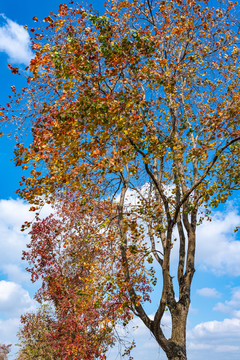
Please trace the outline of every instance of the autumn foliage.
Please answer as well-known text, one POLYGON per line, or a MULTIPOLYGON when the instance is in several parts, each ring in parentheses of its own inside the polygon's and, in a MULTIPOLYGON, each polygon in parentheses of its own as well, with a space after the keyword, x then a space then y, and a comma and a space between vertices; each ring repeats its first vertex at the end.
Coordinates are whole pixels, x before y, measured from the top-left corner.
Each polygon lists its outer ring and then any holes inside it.
MULTIPOLYGON (((108 213, 110 202, 96 202, 90 218, 82 213, 81 207, 70 199, 62 199, 61 204, 55 204, 55 216, 51 215, 43 220, 37 218, 30 233, 31 237, 31 242, 28 246, 30 250, 23 253, 23 257, 32 265, 27 269, 30 273, 34 282, 40 278, 42 279, 42 286, 36 295, 36 299, 42 304, 49 304, 50 308, 44 306, 36 313, 30 313, 22 316, 21 322, 22 326, 19 335, 21 342, 20 358, 31 359, 36 355, 42 359, 86 359, 105 358, 104 354, 108 346, 115 342, 114 329, 117 323, 122 319, 122 323, 126 323, 132 318, 128 306, 129 300, 123 274, 121 262, 114 260, 117 255, 116 237, 112 230, 106 231, 105 226, 102 222, 103 214, 108 213)), ((144 279, 140 272, 139 277, 135 282, 140 291, 147 291, 148 287, 143 285, 144 279)), ((135 270, 140 267, 136 258, 135 270)))
POLYGON ((7 360, 8 356, 9 351, 10 353, 10 349, 12 345, 0 344, 0 360, 7 360))
POLYGON ((52 301, 57 312, 57 328, 71 355, 77 349, 83 359, 89 357, 88 348, 95 357, 104 352, 113 328, 117 321, 128 322, 133 313, 140 318, 171 360, 186 360, 186 323, 190 300, 191 284, 195 268, 196 228, 202 211, 204 216, 210 209, 226 201, 233 191, 239 188, 239 142, 240 76, 238 43, 239 29, 235 16, 238 5, 231 2, 217 2, 214 9, 206 1, 196 2, 191 0, 161 1, 112 1, 106 4, 106 12, 100 16, 92 8, 86 9, 76 5, 60 5, 58 13, 45 18, 46 30, 35 30, 32 45, 35 55, 28 69, 27 87, 19 94, 14 90, 12 102, 2 109, 5 122, 12 120, 24 132, 30 125, 32 138, 30 144, 18 133, 18 141, 15 152, 15 163, 27 171, 18 193, 37 208, 46 202, 56 204, 59 218, 52 216, 42 221, 38 220, 32 227, 30 249, 24 256, 30 262, 33 279, 41 276, 43 284, 38 296, 52 301), (158 286, 159 304, 152 321, 144 309, 145 301, 150 300, 151 286, 158 286), (167 307, 173 320, 171 337, 167 340, 160 323, 167 307), (172 251, 176 246, 178 254, 177 285, 175 289, 170 268, 172 251), (75 335, 68 333, 65 321, 70 321, 75 335), (80 341, 87 345, 81 349, 76 346, 80 341), (156 284, 155 273, 163 279, 156 284))

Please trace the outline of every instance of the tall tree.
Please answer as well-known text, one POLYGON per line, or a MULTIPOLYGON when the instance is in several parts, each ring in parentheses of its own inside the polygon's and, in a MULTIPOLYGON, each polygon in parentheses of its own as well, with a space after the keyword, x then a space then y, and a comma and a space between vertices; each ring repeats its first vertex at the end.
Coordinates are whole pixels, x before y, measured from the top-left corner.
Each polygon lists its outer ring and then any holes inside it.
MULTIPOLYGON (((91 9, 64 5, 60 5, 58 14, 44 18, 47 25, 46 31, 36 33, 32 47, 36 54, 30 65, 29 86, 23 90, 23 96, 16 93, 16 102, 9 103, 7 109, 15 111, 12 118, 18 125, 31 119, 32 144, 17 142, 15 163, 31 170, 23 180, 19 195, 40 207, 44 201, 54 202, 65 194, 78 204, 85 218, 90 218, 97 203, 112 202, 112 206, 102 213, 101 226, 118 240, 113 260, 121 263, 121 270, 109 279, 120 295, 127 294, 123 304, 143 321, 167 356, 169 360, 186 360, 186 324, 190 301, 191 284, 195 269, 196 228, 202 208, 207 212, 226 200, 232 191, 239 188, 239 98, 239 51, 238 46, 239 26, 234 17, 239 5, 231 2, 217 1, 215 8, 208 7, 208 1, 196 2, 192 0, 160 1, 115 1, 106 4, 105 14, 100 16, 91 9), (156 286, 162 291, 153 321, 145 311, 144 304, 151 294, 141 290, 141 284, 155 284, 154 271, 163 278, 156 286), (171 337, 167 339, 160 326, 166 307, 170 312, 172 323, 171 337), (175 246, 178 250, 177 289, 174 288, 172 271, 170 267, 172 250, 175 246), (25 111, 15 110, 24 97, 25 111), (154 259, 154 268, 150 269, 148 263, 154 259), (138 272, 145 275, 138 278, 138 272), (178 235, 175 242, 175 230, 178 235)), ((103 267, 101 274, 105 280, 109 276, 103 267)), ((7 120, 11 117, 5 114, 3 119, 7 120)), ((13 72, 18 73, 18 69, 11 67, 13 72)), ((89 245, 93 246, 94 242, 89 240, 89 245)))
POLYGON ((54 320, 52 312, 45 305, 35 313, 28 313, 21 316, 21 326, 19 330, 18 337, 20 341, 20 349, 17 355, 17 360, 41 359, 51 360, 56 359, 56 352, 52 345, 52 339, 51 335, 54 331, 54 320))
POLYGON ((121 303, 115 292, 110 290, 111 287, 108 280, 102 275, 102 270, 107 271, 109 278, 112 271, 112 250, 114 246, 114 238, 111 231, 107 235, 99 229, 99 215, 101 206, 101 214, 107 210, 108 202, 98 202, 95 206, 90 218, 83 215, 77 202, 62 199, 61 203, 55 204, 56 216, 51 215, 41 221, 38 217, 30 230, 31 242, 28 246, 29 250, 23 253, 24 258, 28 261, 30 266, 27 270, 31 273, 32 281, 42 279, 42 285, 35 297, 43 305, 37 312, 23 315, 21 319, 22 326, 19 333, 20 347, 19 359, 29 360, 34 358, 43 359, 78 359, 87 360, 99 358, 104 360, 107 347, 115 341, 113 332, 118 318, 126 321, 131 318, 128 308, 122 309, 125 294, 121 294, 121 303), (47 308, 45 304, 50 304, 47 308))

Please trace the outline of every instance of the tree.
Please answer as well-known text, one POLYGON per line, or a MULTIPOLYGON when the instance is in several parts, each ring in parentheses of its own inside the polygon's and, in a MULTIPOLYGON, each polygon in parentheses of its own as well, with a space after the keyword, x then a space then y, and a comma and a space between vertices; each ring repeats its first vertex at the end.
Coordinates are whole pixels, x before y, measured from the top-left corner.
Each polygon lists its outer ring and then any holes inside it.
POLYGON ((20 341, 20 349, 16 359, 20 360, 24 360, 36 358, 37 359, 47 359, 51 360, 55 358, 54 356, 56 353, 52 346, 52 339, 50 335, 54 330, 54 317, 53 319, 50 309, 44 306, 35 313, 27 313, 21 317, 21 327, 18 334, 18 337, 20 341))
POLYGON ((104 343, 106 347, 106 335, 103 340, 103 331, 94 331, 94 318, 88 316, 87 331, 83 326, 83 320, 86 320, 86 314, 84 319, 76 319, 77 315, 76 310, 73 317, 73 312, 69 305, 69 313, 64 320, 59 313, 60 305, 55 309, 45 304, 40 307, 36 312, 28 313, 21 317, 21 327, 18 335, 20 342, 20 350, 16 360, 27 360, 36 359, 40 360, 69 359, 94 359, 97 357, 101 359, 106 359, 105 355, 99 355, 100 353, 104 354, 105 348, 103 351, 104 343), (88 330, 92 325, 92 331, 88 330), (98 345, 102 346, 99 349, 98 345))
POLYGON ((10 351, 10 349, 12 345, 10 345, 0 344, 0 360, 7 360, 8 356, 7 355, 10 351))
POLYGON ((103 282, 102 267, 111 274, 111 261, 110 250, 114 245, 109 233, 107 237, 98 230, 99 220, 99 206, 102 212, 106 211, 107 203, 97 203, 90 219, 81 214, 81 209, 78 204, 68 199, 62 199, 61 203, 55 204, 56 216, 51 215, 41 221, 38 217, 31 228, 31 242, 28 246, 30 251, 24 251, 23 255, 31 266, 27 269, 31 274, 33 282, 41 278, 42 285, 35 297, 43 306, 35 313, 24 314, 21 318, 22 327, 19 333, 20 347, 19 359, 29 360, 33 358, 42 359, 85 359, 106 358, 104 354, 108 346, 114 342, 113 330, 116 323, 116 313, 121 311, 117 318, 123 318, 125 322, 130 316, 128 309, 124 309, 115 294, 108 295, 109 281, 103 282), (89 240, 94 237, 90 247, 89 240))
MULTIPOLYGON (((36 206, 41 206, 44 201, 52 203, 67 194, 69 202, 76 202, 87 220, 91 217, 97 204, 112 203, 102 214, 99 224, 117 240, 113 259, 121 268, 119 282, 117 270, 111 280, 120 298, 124 292, 124 306, 141 319, 170 360, 186 360, 186 323, 190 302, 191 284, 195 269, 196 228, 202 213, 207 216, 210 209, 226 201, 233 191, 239 188, 239 76, 238 21, 234 19, 239 4, 216 2, 216 8, 208 8, 207 1, 197 2, 191 0, 161 1, 113 1, 106 8, 105 14, 100 16, 91 9, 60 5, 58 14, 44 18, 47 25, 46 31, 36 34, 32 47, 36 54, 30 65, 29 86, 23 90, 23 96, 16 93, 16 102, 8 103, 7 112, 15 111, 12 118, 19 125, 31 119, 32 139, 30 146, 19 138, 15 153, 15 164, 31 171, 23 180, 18 194, 36 206), (145 312, 144 305, 151 295, 140 286, 158 286, 162 291, 153 321, 145 312), (171 311, 172 331, 170 339, 165 338, 160 322, 167 307, 171 311), (178 250, 177 287, 173 283, 173 274, 170 268, 172 250, 176 246, 178 250), (156 284, 154 272, 161 273, 162 281, 156 284), (24 98, 25 111, 15 110, 24 98), (154 260, 154 268, 149 265, 154 260)), ((109 279, 104 267, 101 272, 102 279, 109 279)), ((5 114, 4 118, 7 122, 11 115, 5 114)), ((90 249, 94 242, 92 238, 89 242, 90 249)), ((18 73, 18 69, 11 67, 13 72, 18 73)), ((94 272, 98 276, 99 268, 94 272)))

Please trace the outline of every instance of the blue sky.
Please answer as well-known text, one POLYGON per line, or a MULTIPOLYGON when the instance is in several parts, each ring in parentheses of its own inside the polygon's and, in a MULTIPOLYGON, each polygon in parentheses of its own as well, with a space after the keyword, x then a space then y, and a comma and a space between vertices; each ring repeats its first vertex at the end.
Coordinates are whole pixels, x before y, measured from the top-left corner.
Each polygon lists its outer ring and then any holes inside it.
MULTIPOLYGON (((190 360, 199 360, 212 358, 211 360, 239 359, 240 343, 240 246, 239 235, 234 233, 234 228, 240 225, 240 215, 239 198, 235 197, 213 214, 212 222, 204 222, 198 229, 197 268, 193 283, 192 294, 192 302, 189 315, 188 330, 188 351, 190 360)), ((22 174, 20 169, 16 168, 11 160, 13 156, 14 141, 2 136, 0 140, 1 166, 0 189, 0 242, 1 246, 0 259, 0 342, 15 343, 20 314, 35 308, 36 305, 32 298, 37 286, 30 283, 29 276, 24 269, 25 265, 21 262, 21 253, 28 240, 26 235, 20 232, 21 224, 26 220, 31 219, 32 215, 28 213, 28 205, 18 199, 15 192, 22 174)), ((12 84, 21 87, 25 85, 20 77, 12 75, 8 68, 8 63, 21 67, 25 67, 32 56, 30 48, 30 34, 23 27, 26 23, 30 29, 35 24, 32 20, 34 15, 41 19, 48 15, 51 11, 55 12, 61 2, 57 0, 53 1, 17 1, 10 0, 0 3, 0 77, 1 79, 0 104, 5 104, 12 84)), ((134 332, 137 343, 137 347, 134 353, 134 360, 144 360, 150 357, 152 360, 165 359, 164 355, 139 320, 134 321, 140 327, 134 332)), ((167 312, 163 323, 167 333, 169 328, 169 317, 167 312)), ((101 12, 104 1, 91 1, 101 12)), ((118 349, 113 349, 109 355, 109 360, 115 359, 118 349)), ((152 314, 156 305, 156 299, 148 309, 148 313, 152 314)), ((14 359, 15 348, 9 359, 14 359)), ((45 209, 46 215, 50 209, 45 209)), ((157 297, 158 288, 155 292, 157 297)))

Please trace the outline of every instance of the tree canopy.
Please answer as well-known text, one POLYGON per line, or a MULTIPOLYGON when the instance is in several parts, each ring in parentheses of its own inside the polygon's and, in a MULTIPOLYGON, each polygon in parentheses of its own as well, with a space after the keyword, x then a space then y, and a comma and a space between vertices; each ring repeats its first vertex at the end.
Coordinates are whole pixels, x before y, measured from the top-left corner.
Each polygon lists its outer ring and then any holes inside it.
MULTIPOLYGON (((104 302, 118 299, 125 311, 117 311, 115 320, 120 319, 126 310, 140 318, 171 360, 186 360, 186 321, 190 303, 191 284, 195 269, 196 227, 203 214, 227 200, 234 190, 239 189, 239 119, 240 99, 239 36, 239 25, 236 15, 238 4, 222 1, 211 8, 207 1, 178 0, 174 1, 113 1, 107 3, 105 13, 101 16, 91 8, 85 9, 74 4, 60 5, 58 14, 52 14, 44 19, 47 24, 46 29, 35 34, 32 44, 35 55, 28 69, 28 85, 19 95, 13 87, 14 99, 2 111, 4 121, 12 120, 25 131, 30 126, 33 140, 24 142, 19 133, 15 153, 15 164, 28 170, 18 194, 32 204, 34 209, 46 202, 63 202, 76 207, 80 226, 77 239, 64 240, 71 250, 75 241, 85 241, 84 256, 89 257, 89 267, 94 262, 93 272, 90 276, 93 302, 95 288, 98 292, 101 316, 107 318, 104 302), (151 321, 143 305, 151 298, 150 286, 159 288, 159 305, 151 321), (168 340, 161 329, 161 320, 167 307, 170 311, 172 322, 171 336, 168 340), (178 248, 177 289, 174 289, 170 265, 173 247, 178 248), (91 236, 82 234, 87 224, 91 236), (96 278, 105 285, 99 290, 96 278), (156 284, 155 273, 163 279, 156 284)), ((36 243, 48 257, 48 247, 41 238, 36 237, 36 243)), ((55 223, 47 236, 54 240, 59 224, 55 223)), ((85 260, 77 254, 76 262, 81 270, 85 260)), ((33 241, 30 245, 33 255, 36 248, 33 241)), ((62 222, 69 224, 72 215, 62 222)), ((18 73, 19 69, 10 66, 13 72, 18 73)), ((41 269, 36 265, 37 273, 41 269)))

